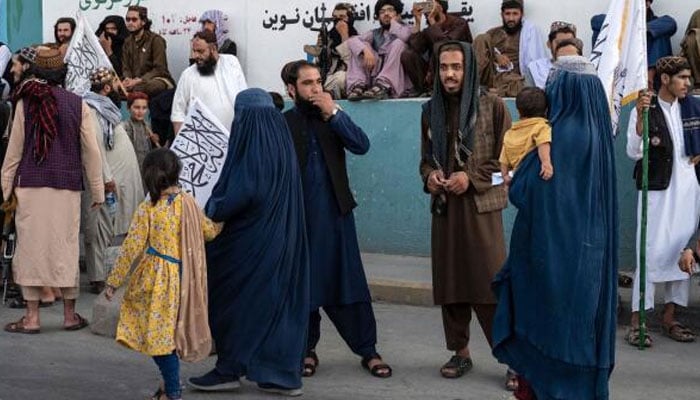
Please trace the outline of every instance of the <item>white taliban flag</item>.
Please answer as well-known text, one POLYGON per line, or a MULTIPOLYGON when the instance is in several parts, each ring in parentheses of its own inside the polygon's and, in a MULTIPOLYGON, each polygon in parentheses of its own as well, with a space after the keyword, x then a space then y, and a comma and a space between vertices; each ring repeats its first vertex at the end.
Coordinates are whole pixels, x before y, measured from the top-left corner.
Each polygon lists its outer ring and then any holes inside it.
POLYGON ((90 91, 90 75, 96 70, 102 66, 113 70, 113 67, 87 20, 80 12, 77 16, 77 25, 64 59, 67 66, 67 72, 65 84, 66 89, 82 97, 86 92, 90 91))
POLYGON ((193 196, 200 207, 204 208, 221 173, 228 150, 229 132, 207 107, 199 99, 195 98, 191 102, 189 109, 181 128, 173 142, 170 148, 178 157, 182 164, 182 170, 180 174, 180 183, 183 190, 193 196))
POLYGON ((607 93, 613 125, 613 131, 616 136, 619 128, 619 117, 623 106, 636 99, 639 91, 647 88, 647 64, 646 7, 645 0, 612 0, 602 27, 591 54, 591 60, 596 67, 599 76, 607 93))

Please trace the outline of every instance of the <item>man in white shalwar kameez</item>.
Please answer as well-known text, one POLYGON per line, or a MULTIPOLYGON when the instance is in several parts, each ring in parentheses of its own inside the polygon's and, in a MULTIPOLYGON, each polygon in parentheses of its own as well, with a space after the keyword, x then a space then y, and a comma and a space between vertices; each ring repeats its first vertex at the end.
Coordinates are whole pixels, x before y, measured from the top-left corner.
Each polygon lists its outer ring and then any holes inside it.
MULTIPOLYGON (((685 68, 681 57, 666 57, 659 60, 656 67, 662 81, 657 100, 652 101, 649 94, 640 97, 635 110, 631 113, 628 131, 627 155, 634 160, 642 160, 642 119, 637 117, 645 107, 650 107, 650 190, 648 194, 648 218, 646 256, 647 263, 645 307, 648 311, 654 308, 655 289, 662 291, 665 306, 662 324, 664 333, 676 341, 687 342, 695 340, 694 333, 674 319, 676 305, 687 306, 689 293, 689 275, 678 268, 679 256, 697 229, 700 216, 700 187, 695 166, 686 155, 680 101, 688 95, 690 70, 685 68), (661 157, 672 163, 670 170, 663 170, 664 161, 658 162, 661 157)), ((639 265, 637 267, 633 293, 631 326, 626 338, 631 345, 637 346, 639 342, 639 265)), ((638 209, 637 252, 639 252, 641 197, 640 191, 638 209)), ((651 346, 651 338, 647 338, 644 345, 651 346)), ((637 173, 641 174, 640 162, 637 173)))
POLYGON ((119 237, 127 234, 131 220, 139 204, 144 198, 144 194, 139 165, 133 146, 126 132, 121 125, 121 113, 111 99, 116 93, 115 84, 116 74, 109 69, 100 68, 91 75, 91 92, 85 93, 84 100, 90 106, 98 142, 103 159, 103 176, 105 183, 105 190, 114 194, 116 201, 115 211, 111 212, 107 203, 96 209, 89 208, 89 194, 83 192, 82 223, 85 245, 85 258, 88 277, 92 293, 100 293, 104 288, 104 282, 109 272, 108 257, 107 252, 115 237, 119 237))
POLYGON ((247 89, 247 85, 243 71, 236 56, 218 53, 216 35, 208 31, 202 31, 195 34, 191 46, 191 54, 195 62, 182 73, 174 96, 171 115, 174 130, 177 134, 186 117, 189 106, 194 98, 199 99, 214 114, 224 127, 230 130, 234 116, 234 106, 236 95, 241 91, 247 89))

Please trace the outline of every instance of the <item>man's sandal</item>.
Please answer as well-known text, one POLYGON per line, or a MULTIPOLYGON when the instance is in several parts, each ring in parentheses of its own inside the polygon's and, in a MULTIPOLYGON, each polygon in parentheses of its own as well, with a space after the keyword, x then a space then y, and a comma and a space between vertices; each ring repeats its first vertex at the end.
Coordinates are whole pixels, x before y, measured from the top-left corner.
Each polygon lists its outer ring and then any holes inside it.
MULTIPOLYGON (((632 346, 639 347, 640 335, 640 329, 637 327, 630 327, 627 332, 625 336, 626 342, 632 346)), ((653 346, 653 340, 647 333, 645 336, 644 347, 649 348, 653 346)))
POLYGON ((518 378, 518 374, 514 371, 510 369, 508 369, 505 378, 506 378, 505 382, 505 386, 506 390, 513 392, 517 390, 519 386, 518 378))
POLYGON ((374 355, 367 357, 363 358, 361 362, 362 367, 370 372, 371 375, 380 378, 387 378, 391 377, 393 372, 391 367, 388 364, 384 363, 380 355, 375 353, 374 355), (381 362, 370 368, 369 365, 370 361, 376 359, 381 362))
POLYGON ((348 93, 347 98, 348 101, 359 101, 364 99, 365 88, 361 86, 356 86, 348 93))
POLYGON ((677 321, 673 321, 670 325, 662 324, 662 330, 664 335, 676 341, 684 343, 694 342, 696 340, 696 336, 694 332, 690 329, 677 321))
POLYGON ((305 361, 303 367, 303 377, 310 377, 314 375, 318 366, 320 363, 317 355, 315 350, 311 349, 306 353, 305 358, 310 358, 313 360, 313 364, 305 361))
POLYGON ((32 329, 26 328, 26 317, 22 316, 18 321, 9 323, 10 324, 5 325, 4 330, 7 332, 11 333, 32 334, 36 334, 40 333, 40 328, 34 328, 32 329))
POLYGON ((462 376, 467 372, 472 369, 473 363, 470 357, 464 358, 458 355, 455 355, 450 358, 450 360, 441 367, 440 372, 443 377, 452 379, 453 378, 458 378, 462 376))

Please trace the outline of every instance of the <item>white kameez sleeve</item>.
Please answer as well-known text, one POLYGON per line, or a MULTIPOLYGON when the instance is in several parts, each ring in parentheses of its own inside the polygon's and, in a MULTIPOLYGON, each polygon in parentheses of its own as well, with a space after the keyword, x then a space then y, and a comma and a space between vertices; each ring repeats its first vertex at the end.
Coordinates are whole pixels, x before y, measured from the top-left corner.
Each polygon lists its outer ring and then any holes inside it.
POLYGON ((635 161, 641 159, 643 155, 642 150, 642 137, 638 136, 636 130, 637 120, 638 118, 636 108, 631 110, 627 133, 627 143, 626 150, 628 157, 635 161))
POLYGON ((248 87, 243 71, 243 70, 237 57, 234 56, 234 69, 237 73, 236 80, 236 85, 238 89, 238 92, 242 91, 247 89, 248 87))
POLYGON ((172 109, 170 118, 172 122, 184 122, 186 116, 190 98, 190 86, 188 70, 185 70, 182 74, 176 89, 173 100, 172 109))

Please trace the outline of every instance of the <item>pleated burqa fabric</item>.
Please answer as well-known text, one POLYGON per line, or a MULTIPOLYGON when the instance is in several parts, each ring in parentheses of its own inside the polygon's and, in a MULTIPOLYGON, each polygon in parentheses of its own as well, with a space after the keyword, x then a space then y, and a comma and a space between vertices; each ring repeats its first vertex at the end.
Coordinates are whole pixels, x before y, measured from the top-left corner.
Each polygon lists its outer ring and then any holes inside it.
POLYGON ((616 183, 612 129, 606 97, 601 83, 595 75, 577 73, 561 70, 549 79, 547 90, 553 134, 551 153, 555 176, 548 182, 539 177, 540 162, 535 151, 526 157, 515 174, 510 189, 510 201, 518 210, 512 234, 508 259, 493 283, 499 302, 493 326, 494 354, 500 362, 507 364, 532 384, 538 400, 562 399, 571 400, 609 399, 608 381, 614 365, 615 330, 616 326, 618 225, 616 183))
POLYGON ((247 89, 237 96, 228 152, 221 176, 206 207, 206 214, 215 221, 225 221, 224 231, 207 248, 210 325, 218 356, 216 367, 220 374, 242 376, 259 383, 271 383, 290 388, 301 387, 301 365, 305 348, 309 309, 309 270, 302 187, 298 164, 288 128, 283 116, 274 106, 268 93, 259 89, 247 89))

